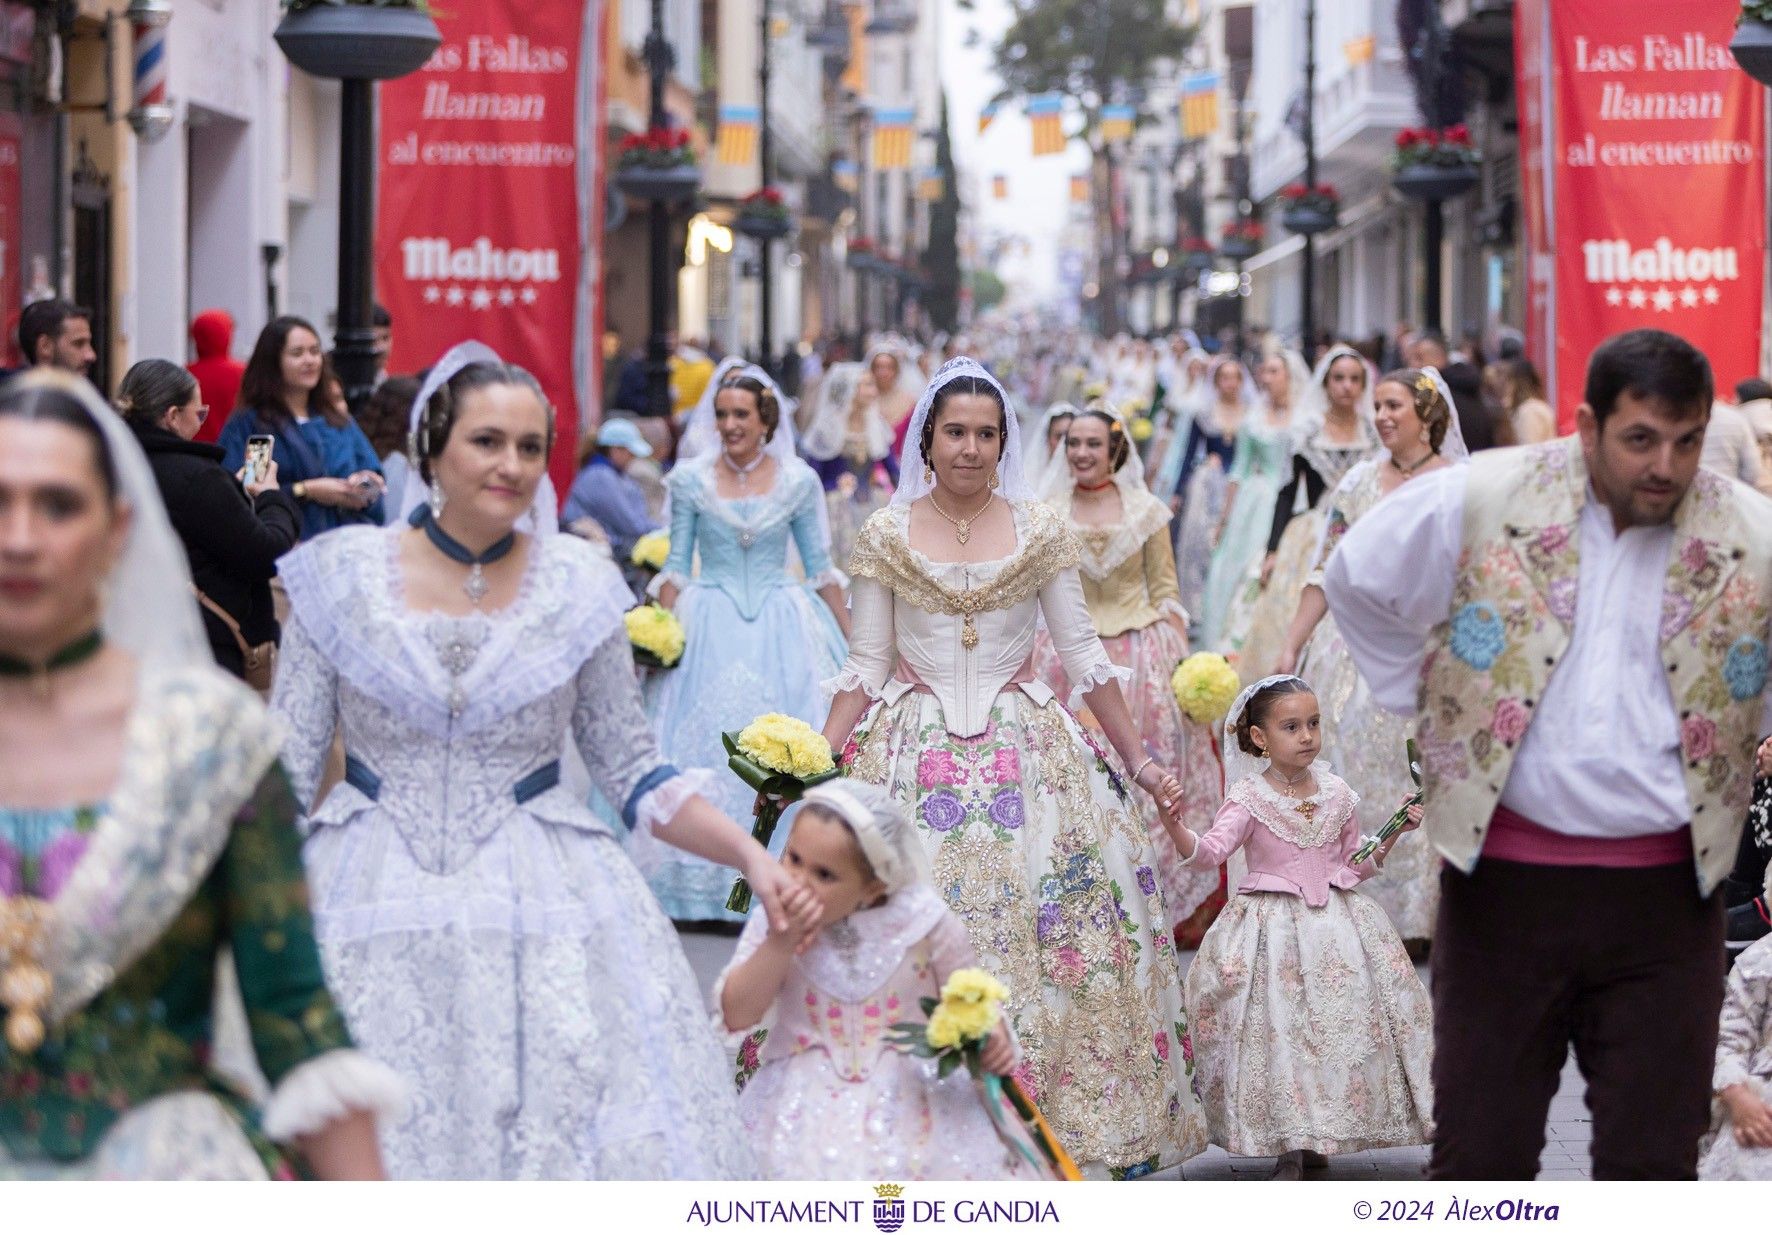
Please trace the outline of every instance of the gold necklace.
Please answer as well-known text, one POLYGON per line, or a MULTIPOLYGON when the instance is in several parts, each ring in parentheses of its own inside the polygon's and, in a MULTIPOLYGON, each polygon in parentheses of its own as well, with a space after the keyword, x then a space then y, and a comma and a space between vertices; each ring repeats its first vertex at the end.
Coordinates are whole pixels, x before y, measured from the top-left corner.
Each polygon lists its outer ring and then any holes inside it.
POLYGON ((1309 776, 1311 770, 1308 766, 1295 777, 1289 779, 1278 774, 1271 765, 1264 771, 1269 778, 1277 779, 1281 788, 1292 802, 1294 808, 1308 823, 1313 819, 1316 803, 1307 799, 1300 799, 1294 787, 1309 776))
POLYGON ((970 517, 962 519, 956 518, 944 510, 936 499, 933 490, 928 495, 932 508, 954 527, 957 541, 963 546, 970 540, 971 526, 990 506, 995 495, 988 493, 986 502, 975 512, 970 517))

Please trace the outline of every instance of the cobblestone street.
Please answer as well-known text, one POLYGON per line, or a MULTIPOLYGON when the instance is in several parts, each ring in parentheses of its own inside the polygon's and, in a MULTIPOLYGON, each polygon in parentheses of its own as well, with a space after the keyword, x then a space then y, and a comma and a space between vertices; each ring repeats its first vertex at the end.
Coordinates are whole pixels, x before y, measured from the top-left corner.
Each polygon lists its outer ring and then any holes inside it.
MULTIPOLYGON (((1567 1180, 1591 1178, 1590 1157, 1591 1123, 1584 1099, 1584 1083, 1572 1058, 1564 1069, 1558 1093, 1551 1103, 1547 1124, 1547 1141, 1540 1163, 1539 1180, 1567 1180)), ((1429 1150, 1424 1146, 1367 1151, 1334 1157, 1325 1170, 1311 1173, 1310 1178, 1341 1179, 1420 1179, 1425 1173, 1429 1150)), ((1237 1158, 1215 1146, 1176 1170, 1172 1169, 1152 1178, 1201 1180, 1264 1179, 1274 1170, 1274 1158, 1237 1158)), ((734 947, 734 939, 719 935, 685 932, 680 937, 705 993, 734 947)), ((1427 966, 1417 966, 1423 981, 1427 982, 1427 966)), ((1193 953, 1183 953, 1184 961, 1191 961, 1193 953)))

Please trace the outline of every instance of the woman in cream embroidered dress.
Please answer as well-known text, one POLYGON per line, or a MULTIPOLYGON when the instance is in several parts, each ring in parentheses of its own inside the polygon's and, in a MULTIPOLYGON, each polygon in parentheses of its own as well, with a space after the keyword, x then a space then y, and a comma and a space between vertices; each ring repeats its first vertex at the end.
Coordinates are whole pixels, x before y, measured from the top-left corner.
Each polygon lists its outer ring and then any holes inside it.
MULTIPOLYGON (((791 424, 775 385, 761 370, 748 366, 718 373, 691 420, 684 444, 702 452, 681 460, 667 478, 671 501, 671 551, 665 567, 647 591, 682 620, 687 644, 678 666, 647 681, 646 703, 664 758, 678 766, 710 771, 709 799, 735 818, 749 817, 756 795, 728 771, 721 733, 741 729, 760 714, 778 711, 815 724, 827 701, 820 687, 843 660, 848 612, 841 593, 845 580, 830 561, 823 489, 815 473, 795 456, 791 424), (789 573, 790 555, 796 551, 807 578, 803 582, 789 573)), ((677 920, 743 921, 724 907, 734 882, 731 872, 688 854, 678 854, 649 872, 649 883, 668 915, 677 920)), ((786 832, 779 829, 771 847, 778 853, 786 832)))
POLYGON ((938 889, 964 923, 982 962, 1010 988, 1009 1010, 1027 1059, 1020 1076, 1075 1159, 1093 1173, 1137 1173, 1190 1157, 1202 1148, 1204 1129, 1188 1080, 1191 1064, 1174 951, 1148 833, 1104 755, 1031 668, 1036 625, 1042 615, 1067 672, 1143 788, 1170 814, 1181 807, 1180 783, 1145 753, 1118 687, 1128 674, 1108 660, 1090 622, 1077 573, 1077 541, 1050 508, 1033 500, 1020 472, 1020 432, 1002 388, 974 361, 959 357, 939 369, 913 415, 903 476, 894 503, 868 521, 852 558, 855 638, 824 730, 852 776, 887 786, 924 833, 938 889))
MULTIPOLYGON (((1184 791, 1183 821, 1197 832, 1209 826, 1222 798, 1222 775, 1209 730, 1180 711, 1170 681, 1176 665, 1188 654, 1187 613, 1180 604, 1169 532, 1170 511, 1144 487, 1141 463, 1118 417, 1096 403, 1072 420, 1064 453, 1054 458, 1040 491, 1078 539, 1081 551, 1079 569, 1091 620, 1110 659, 1130 671, 1126 700, 1146 750, 1161 766, 1179 769, 1184 791)), ((1140 801, 1172 929, 1178 933, 1218 889, 1217 872, 1184 867, 1153 805, 1140 801)), ((1064 698, 1071 694, 1071 683, 1048 631, 1041 631, 1036 640, 1035 665, 1038 676, 1064 698)), ((1086 708, 1078 718, 1097 733, 1101 725, 1086 708)), ((1190 939, 1177 938, 1177 947, 1197 944, 1197 933, 1190 939)))
POLYGON ((1245 579, 1245 595, 1254 598, 1234 662, 1246 686, 1267 674, 1278 660, 1319 545, 1328 499, 1349 469, 1382 449, 1372 422, 1372 388, 1376 376, 1362 356, 1344 345, 1326 352, 1313 374, 1294 443, 1290 479, 1278 491, 1265 553, 1245 579))
POLYGON ((776 913, 783 874, 749 835, 698 795, 709 776, 679 772, 662 759, 641 708, 622 613, 627 593, 615 568, 576 537, 516 531, 541 486, 552 435, 551 416, 531 377, 466 344, 434 367, 414 406, 414 466, 431 492, 405 527, 345 529, 314 541, 281 561, 293 608, 273 703, 290 732, 285 753, 300 800, 311 802, 335 725, 342 726, 349 772, 307 819, 306 859, 326 968, 365 1047, 416 1085, 411 1114, 382 1135, 390 1173, 403 1178, 751 1178, 755 1169, 738 1120, 727 1066, 677 937, 617 839, 562 779, 562 755, 581 756, 593 782, 637 834, 744 868, 765 907, 776 913))
POLYGON ((386 1068, 356 1051, 322 978, 294 828, 295 802, 277 759, 278 731, 256 698, 212 663, 189 591, 191 581, 146 460, 128 429, 85 382, 40 369, 9 384, 0 400, 0 816, 0 991, 6 1030, 0 1045, 0 1178, 265 1179, 307 1170, 326 1178, 380 1178, 372 1113, 397 1111, 402 1085, 386 1068), (240 1044, 273 1087, 261 1111, 210 1063, 222 1023, 239 1027, 240 1044))
MULTIPOLYGON (((1322 587, 1324 567, 1349 527, 1372 512, 1389 493, 1416 476, 1434 471, 1468 457, 1451 398, 1436 370, 1409 370, 1389 374, 1375 385, 1375 424, 1385 454, 1352 467, 1328 501, 1323 537, 1278 664, 1277 672, 1308 671, 1323 707, 1324 757, 1357 790, 1363 800, 1359 823, 1366 832, 1376 832, 1396 809, 1394 804, 1415 788, 1404 749, 1415 724, 1379 706, 1359 674, 1328 610, 1322 587)), ((1438 856, 1422 834, 1414 831, 1400 840, 1381 874, 1361 884, 1361 891, 1379 900, 1405 941, 1431 941, 1438 902, 1438 856)))

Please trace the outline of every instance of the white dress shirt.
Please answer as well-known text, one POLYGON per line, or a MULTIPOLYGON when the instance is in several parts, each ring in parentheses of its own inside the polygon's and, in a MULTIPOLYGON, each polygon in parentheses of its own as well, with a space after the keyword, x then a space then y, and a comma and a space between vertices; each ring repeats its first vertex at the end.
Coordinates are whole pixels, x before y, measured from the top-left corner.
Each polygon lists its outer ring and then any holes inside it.
MULTIPOLYGON (((1675 831, 1691 818, 1680 751, 1679 720, 1660 659, 1660 608, 1674 536, 1672 524, 1616 530, 1610 513, 1590 489, 1581 513, 1577 611, 1567 650, 1553 671, 1514 758, 1500 803, 1550 831, 1586 838, 1623 838, 1675 831)), ((1406 715, 1417 711, 1421 664, 1429 631, 1448 618, 1462 544, 1467 467, 1458 465, 1405 484, 1349 530, 1327 566, 1324 589, 1344 641, 1380 705, 1406 715)), ((1761 733, 1772 731, 1771 692, 1763 705, 1761 733)))

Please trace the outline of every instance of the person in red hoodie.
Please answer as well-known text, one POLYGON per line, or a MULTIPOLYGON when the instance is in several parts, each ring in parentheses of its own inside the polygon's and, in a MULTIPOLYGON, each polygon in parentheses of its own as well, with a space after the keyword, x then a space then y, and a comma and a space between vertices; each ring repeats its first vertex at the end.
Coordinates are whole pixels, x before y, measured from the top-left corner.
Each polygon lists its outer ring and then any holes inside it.
POLYGON ((186 367, 198 380, 203 401, 212 411, 197 432, 197 441, 215 442, 236 404, 245 365, 230 355, 235 322, 227 310, 211 309, 201 313, 191 322, 190 331, 197 358, 186 367))

